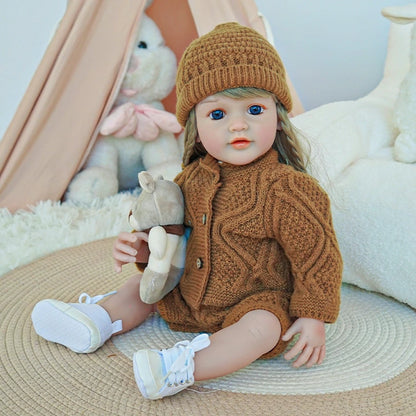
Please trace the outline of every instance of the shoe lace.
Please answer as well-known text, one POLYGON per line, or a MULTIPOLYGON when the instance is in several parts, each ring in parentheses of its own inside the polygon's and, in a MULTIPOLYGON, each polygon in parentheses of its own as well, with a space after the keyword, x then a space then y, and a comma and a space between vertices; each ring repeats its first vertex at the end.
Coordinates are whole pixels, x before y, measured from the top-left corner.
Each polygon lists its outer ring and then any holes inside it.
POLYGON ((190 383, 193 379, 194 367, 193 358, 196 352, 201 350, 210 345, 210 342, 208 334, 200 334, 191 341, 187 340, 176 343, 173 348, 179 355, 170 367, 168 372, 165 377, 164 380, 168 382, 168 386, 170 387, 174 385, 177 386, 181 384, 190 383))
POLYGON ((92 297, 90 296, 86 293, 82 293, 79 297, 78 302, 81 303, 90 304, 94 304, 106 297, 114 294, 118 292, 117 291, 113 291, 102 295, 97 295, 92 297))

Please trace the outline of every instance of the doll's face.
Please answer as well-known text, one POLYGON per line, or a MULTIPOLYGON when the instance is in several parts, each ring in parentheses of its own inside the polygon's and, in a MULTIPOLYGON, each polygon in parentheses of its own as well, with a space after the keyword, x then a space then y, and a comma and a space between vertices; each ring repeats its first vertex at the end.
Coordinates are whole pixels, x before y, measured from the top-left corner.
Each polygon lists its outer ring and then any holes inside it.
POLYGON ((266 97, 232 98, 219 94, 215 94, 206 98, 196 105, 195 110, 198 134, 198 140, 202 143, 208 153, 218 160, 236 165, 244 165, 250 163, 267 152, 273 144, 276 134, 276 130, 281 128, 278 122, 275 102, 271 96, 266 97))

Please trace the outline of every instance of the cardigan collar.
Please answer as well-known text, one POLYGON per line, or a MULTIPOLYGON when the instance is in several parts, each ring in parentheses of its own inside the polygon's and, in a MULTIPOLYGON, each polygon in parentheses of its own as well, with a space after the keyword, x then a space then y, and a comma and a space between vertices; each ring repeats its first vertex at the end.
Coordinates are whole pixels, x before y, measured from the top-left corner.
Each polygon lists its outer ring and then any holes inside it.
POLYGON ((244 174, 248 174, 254 170, 264 170, 272 167, 276 168, 279 164, 277 151, 272 148, 261 156, 248 164, 242 165, 235 165, 228 163, 219 161, 209 154, 200 159, 200 166, 204 169, 209 171, 217 177, 217 179, 225 177, 244 174))

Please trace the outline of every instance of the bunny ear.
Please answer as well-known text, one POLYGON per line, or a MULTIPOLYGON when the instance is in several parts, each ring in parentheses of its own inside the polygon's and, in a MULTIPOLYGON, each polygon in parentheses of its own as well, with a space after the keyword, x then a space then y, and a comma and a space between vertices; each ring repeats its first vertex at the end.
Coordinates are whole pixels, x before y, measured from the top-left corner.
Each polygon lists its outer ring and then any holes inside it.
POLYGON ((139 183, 144 192, 153 193, 155 190, 155 182, 151 174, 146 171, 141 171, 138 175, 139 183))

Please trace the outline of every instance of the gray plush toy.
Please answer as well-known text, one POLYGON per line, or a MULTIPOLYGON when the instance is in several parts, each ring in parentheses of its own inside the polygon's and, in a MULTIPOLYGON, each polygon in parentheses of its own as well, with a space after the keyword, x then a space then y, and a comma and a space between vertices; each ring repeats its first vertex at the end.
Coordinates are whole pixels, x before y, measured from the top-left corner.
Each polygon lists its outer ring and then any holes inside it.
POLYGON ((161 299, 177 285, 183 273, 185 260, 186 240, 184 233, 184 203, 182 193, 178 185, 171 181, 165 180, 161 177, 154 179, 147 171, 141 171, 138 176, 142 191, 134 208, 130 213, 129 218, 130 225, 137 231, 149 232, 148 243, 150 254, 147 264, 137 263, 137 267, 143 272, 140 288, 140 296, 143 302, 153 304, 161 299))

